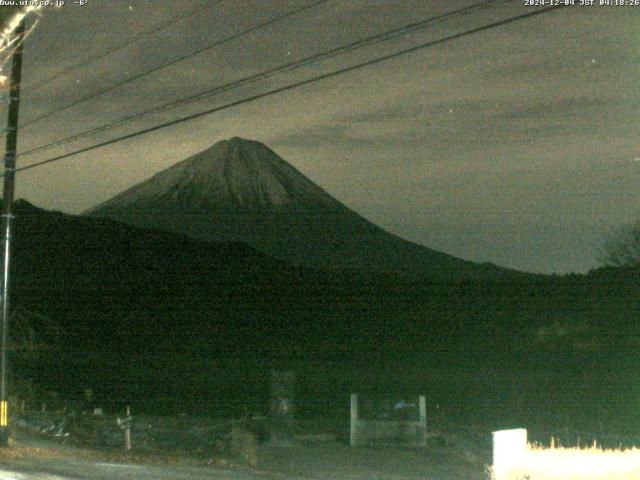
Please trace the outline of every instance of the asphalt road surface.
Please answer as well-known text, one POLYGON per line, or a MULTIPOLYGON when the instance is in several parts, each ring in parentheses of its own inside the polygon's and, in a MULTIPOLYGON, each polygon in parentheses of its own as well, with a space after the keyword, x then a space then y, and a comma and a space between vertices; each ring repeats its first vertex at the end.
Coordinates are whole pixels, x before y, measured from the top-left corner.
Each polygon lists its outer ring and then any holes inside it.
POLYGON ((249 472, 202 467, 172 467, 93 462, 70 460, 50 462, 48 466, 40 465, 29 468, 24 465, 7 469, 0 469, 0 480, 95 480, 100 479, 109 480, 113 479, 168 480, 190 480, 211 479, 246 480, 263 479, 286 480, 305 477, 294 477, 261 471, 249 472))

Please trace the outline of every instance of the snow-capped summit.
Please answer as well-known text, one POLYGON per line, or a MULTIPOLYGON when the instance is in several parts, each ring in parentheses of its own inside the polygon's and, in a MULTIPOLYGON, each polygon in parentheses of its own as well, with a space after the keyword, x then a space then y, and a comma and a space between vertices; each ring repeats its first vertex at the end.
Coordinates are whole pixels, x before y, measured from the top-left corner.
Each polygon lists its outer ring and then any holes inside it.
POLYGON ((404 240, 379 228, 348 208, 311 181, 262 143, 234 137, 217 143, 210 148, 158 173, 152 177, 88 211, 86 215, 105 217, 142 227, 168 230, 207 240, 245 242, 270 255, 293 264, 323 268, 344 268, 371 271, 398 272, 422 275, 452 276, 484 275, 498 269, 471 263, 404 240))
POLYGON ((340 204, 262 143, 235 137, 216 144, 212 147, 189 158, 161 172, 89 211, 88 214, 103 214, 107 212, 119 212, 123 209, 187 208, 190 212, 214 210, 218 211, 257 210, 275 211, 288 207, 314 206, 334 208, 340 204))

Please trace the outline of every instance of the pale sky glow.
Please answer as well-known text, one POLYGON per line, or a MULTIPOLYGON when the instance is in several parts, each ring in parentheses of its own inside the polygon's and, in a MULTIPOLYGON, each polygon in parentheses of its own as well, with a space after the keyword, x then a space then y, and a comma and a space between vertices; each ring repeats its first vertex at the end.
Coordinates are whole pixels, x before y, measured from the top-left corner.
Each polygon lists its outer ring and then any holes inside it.
MULTIPOLYGON (((467 259, 538 272, 583 272, 595 266, 596 247, 607 229, 632 220, 640 210, 638 125, 640 118, 640 7, 592 7, 567 8, 485 32, 238 107, 18 175, 17 194, 44 208, 79 213, 159 171, 223 139, 238 136, 262 141, 343 203, 384 228, 410 240, 467 259)), ((25 121, 232 33, 305 4, 309 0, 227 0, 61 79, 34 86, 40 80, 171 18, 208 2, 156 0, 91 0, 86 6, 44 10, 39 26, 26 41, 21 119, 25 121)), ((381 0, 333 0, 297 16, 197 56, 24 129, 19 135, 19 152, 175 99, 364 37, 473 3, 469 1, 381 0)), ((511 2, 252 85, 34 156, 18 159, 19 166, 272 88, 527 11, 523 1, 511 2)))

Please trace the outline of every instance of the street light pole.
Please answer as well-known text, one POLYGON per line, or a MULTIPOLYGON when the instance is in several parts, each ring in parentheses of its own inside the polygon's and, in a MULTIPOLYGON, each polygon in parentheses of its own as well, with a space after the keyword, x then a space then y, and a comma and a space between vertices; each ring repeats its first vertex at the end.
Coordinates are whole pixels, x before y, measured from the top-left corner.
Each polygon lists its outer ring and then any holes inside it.
POLYGON ((17 38, 17 45, 13 55, 11 77, 6 139, 2 218, 4 237, 3 271, 1 287, 1 296, 0 300, 2 305, 1 315, 0 372, 0 448, 7 448, 9 443, 8 418, 7 374, 7 353, 9 318, 9 288, 10 246, 13 217, 12 211, 14 195, 19 103, 23 47, 23 40, 25 29, 25 21, 23 18, 14 33, 17 38))

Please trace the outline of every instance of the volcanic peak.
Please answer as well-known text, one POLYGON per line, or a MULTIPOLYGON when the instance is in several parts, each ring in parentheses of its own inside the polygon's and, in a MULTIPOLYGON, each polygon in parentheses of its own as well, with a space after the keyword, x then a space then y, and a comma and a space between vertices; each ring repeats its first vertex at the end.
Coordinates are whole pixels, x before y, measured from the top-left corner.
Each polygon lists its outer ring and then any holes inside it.
POLYGON ((133 187, 87 213, 110 207, 140 209, 174 208, 178 206, 193 211, 278 211, 283 209, 317 207, 336 209, 343 206, 261 142, 234 137, 217 143, 211 147, 155 175, 146 181, 133 187))

